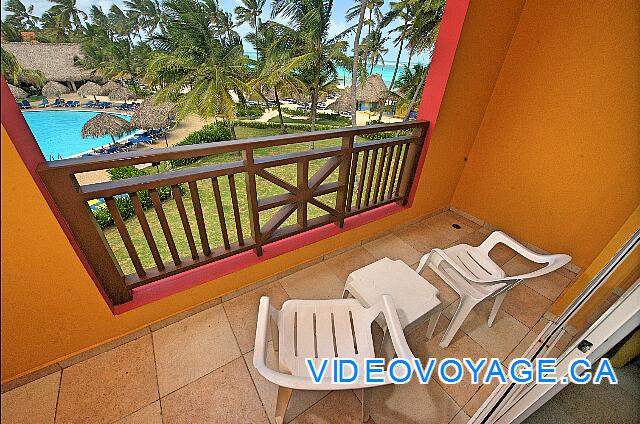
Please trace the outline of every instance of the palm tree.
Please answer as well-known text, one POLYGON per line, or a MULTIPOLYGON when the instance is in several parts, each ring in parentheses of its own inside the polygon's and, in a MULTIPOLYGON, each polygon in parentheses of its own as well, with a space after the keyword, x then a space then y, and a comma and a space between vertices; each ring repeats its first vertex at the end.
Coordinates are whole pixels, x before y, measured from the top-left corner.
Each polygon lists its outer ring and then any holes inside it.
POLYGON ((370 69, 369 74, 373 74, 373 69, 380 61, 384 66, 384 54, 388 53, 388 49, 385 47, 385 43, 388 41, 388 37, 384 37, 381 28, 375 28, 365 39, 364 43, 369 53, 370 69))
POLYGON ((59 16, 58 24, 63 25, 65 30, 71 30, 72 26, 78 31, 82 26, 82 20, 87 20, 87 14, 78 8, 76 4, 76 0, 48 0, 55 4, 47 11, 53 16, 59 16))
MULTIPOLYGON (((253 30, 257 37, 260 23, 260 17, 266 2, 266 0, 240 0, 243 6, 238 6, 234 9, 239 26, 247 22, 253 30)), ((259 59, 260 49, 257 43, 255 45, 257 58, 259 59)), ((258 38, 254 38, 255 42, 258 38)))
POLYGON ((296 38, 291 36, 291 30, 274 22, 268 22, 263 26, 257 41, 263 46, 263 55, 257 62, 259 70, 255 78, 250 82, 250 86, 255 88, 264 97, 263 91, 273 89, 282 133, 286 133, 279 97, 279 92, 298 93, 308 90, 305 84, 298 76, 297 68, 302 60, 300 57, 292 57, 290 53, 293 49, 296 38))
POLYGON ((8 0, 5 7, 5 11, 9 13, 5 20, 18 28, 32 30, 37 27, 39 19, 36 15, 32 14, 35 6, 31 5, 27 7, 19 0, 8 0))
MULTIPOLYGON (((417 10, 415 24, 409 36, 408 42, 411 46, 412 52, 419 53, 428 51, 431 56, 438 35, 441 22, 444 11, 445 4, 445 0, 431 0, 422 4, 417 10)), ((407 113, 403 121, 407 121, 421 91, 426 81, 428 66, 421 75, 418 88, 414 91, 412 99, 409 103, 407 113)))
POLYGON ((158 27, 162 19, 162 14, 160 6, 157 0, 124 0, 127 16, 135 22, 136 31, 140 40, 142 40, 141 32, 153 33, 158 27))
POLYGON ((295 55, 297 64, 299 64, 301 69, 300 79, 309 85, 311 97, 311 129, 315 131, 318 97, 321 92, 335 85, 337 74, 336 65, 341 65, 346 68, 352 65, 352 61, 346 54, 347 42, 342 40, 344 33, 332 38, 327 37, 333 4, 333 0, 273 0, 272 17, 281 16, 287 20, 297 33, 297 50, 301 53, 295 55))
MULTIPOLYGON (((358 68, 360 63, 359 56, 359 47, 362 27, 367 6, 367 1, 361 0, 360 3, 357 27, 354 39, 354 45, 353 49, 354 55, 352 69, 351 98, 352 102, 351 109, 351 114, 352 126, 356 126, 357 118, 357 84, 356 84, 358 73, 358 68)), ((347 14, 347 20, 349 20, 349 11, 347 14)), ((356 7, 355 5, 352 9, 356 7)))
POLYGON ((135 21, 122 10, 116 4, 112 4, 107 15, 110 22, 110 26, 115 34, 126 39, 129 44, 133 46, 133 42, 131 34, 134 30, 135 25, 135 21))
POLYGON ((161 88, 158 93, 159 99, 170 99, 176 101, 177 117, 181 119, 193 112, 204 118, 223 118, 230 126, 234 134, 233 123, 236 117, 236 105, 230 91, 239 96, 243 93, 253 91, 248 85, 248 68, 239 37, 235 37, 227 31, 221 31, 219 25, 220 16, 215 16, 220 12, 213 3, 205 4, 196 0, 167 0, 164 5, 168 17, 165 30, 152 38, 158 49, 148 62, 145 80, 150 84, 161 88))
MULTIPOLYGON (((397 86, 402 95, 397 97, 399 98, 398 104, 409 107, 410 103, 414 102, 421 98, 424 85, 423 77, 428 73, 428 67, 420 64, 415 64, 411 67, 404 67, 397 81, 397 86)), ((411 106, 408 110, 407 115, 411 112, 413 105, 412 103, 411 106)))
MULTIPOLYGON (((360 10, 364 2, 364 5, 368 11, 368 18, 362 23, 367 25, 368 29, 367 32, 367 36, 371 35, 373 25, 379 25, 383 17, 381 9, 384 4, 384 0, 357 0, 355 5, 348 10, 345 17, 347 21, 351 21, 355 16, 359 16, 360 10)), ((366 44, 363 49, 363 54, 361 55, 363 62, 367 63, 368 53, 369 55, 366 44)), ((366 75, 363 80, 364 81, 366 79, 366 75)))
MULTIPOLYGON (((394 46, 397 46, 398 51, 395 63, 394 72, 388 90, 390 94, 394 87, 401 56, 406 39, 411 30, 415 16, 414 11, 414 0, 400 0, 399 1, 390 3, 390 11, 382 18, 381 26, 384 27, 397 20, 401 20, 401 24, 389 31, 399 34, 394 41, 394 46)), ((382 120, 382 116, 388 97, 386 95, 382 100, 382 104, 379 112, 378 121, 382 120)))

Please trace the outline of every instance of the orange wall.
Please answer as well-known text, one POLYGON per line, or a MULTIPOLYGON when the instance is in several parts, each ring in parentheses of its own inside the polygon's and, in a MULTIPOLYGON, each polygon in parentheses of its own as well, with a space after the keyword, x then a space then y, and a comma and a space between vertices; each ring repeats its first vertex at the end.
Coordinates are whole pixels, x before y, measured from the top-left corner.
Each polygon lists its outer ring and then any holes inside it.
MULTIPOLYGON (((564 291, 554 303, 549 311, 558 317, 573 300, 591 281, 640 227, 640 207, 638 207, 625 222, 594 260, 574 281, 568 289, 564 291)), ((587 320, 594 311, 601 310, 610 295, 616 288, 627 289, 637 280, 640 269, 640 248, 635 248, 603 285, 592 296, 588 301, 576 314, 570 321, 574 328, 582 331, 587 320)))
POLYGON ((112 315, 75 254, 8 137, 2 127, 2 269, 2 382, 6 381, 136 330, 248 284, 255 282, 433 211, 449 206, 467 154, 477 130, 517 22, 523 0, 495 1, 470 4, 451 75, 414 203, 411 209, 215 280, 117 316, 112 315))
POLYGON ((596 0, 578 3, 546 0, 527 2, 522 11, 519 23, 453 199, 453 205, 548 251, 570 253, 577 265, 584 268, 592 261, 640 202, 640 2, 629 0, 606 6, 596 0))

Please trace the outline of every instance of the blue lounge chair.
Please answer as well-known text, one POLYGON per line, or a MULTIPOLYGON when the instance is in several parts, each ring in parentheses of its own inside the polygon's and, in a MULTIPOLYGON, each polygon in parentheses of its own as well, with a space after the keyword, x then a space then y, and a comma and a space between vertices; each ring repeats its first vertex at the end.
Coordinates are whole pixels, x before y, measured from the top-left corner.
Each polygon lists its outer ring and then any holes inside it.
POLYGON ((56 98, 55 102, 52 105, 51 103, 51 107, 60 107, 64 106, 65 101, 63 100, 65 99, 56 98))
POLYGON ((49 102, 47 98, 44 98, 38 106, 40 108, 45 108, 49 106, 49 102))
POLYGON ((110 102, 100 102, 94 106, 97 108, 106 109, 106 108, 111 107, 112 103, 110 102))
POLYGON ((62 106, 67 107, 72 107, 74 102, 72 101, 68 101, 62 106))
POLYGON ((78 107, 82 104, 81 103, 80 101, 73 101, 72 104, 71 108, 72 107, 78 107))
POLYGON ((86 103, 82 104, 83 107, 87 107, 89 108, 95 106, 96 102, 93 100, 91 100, 86 103))
POLYGON ((32 107, 28 100, 26 99, 25 99, 21 102, 20 107, 20 109, 28 109, 32 107))

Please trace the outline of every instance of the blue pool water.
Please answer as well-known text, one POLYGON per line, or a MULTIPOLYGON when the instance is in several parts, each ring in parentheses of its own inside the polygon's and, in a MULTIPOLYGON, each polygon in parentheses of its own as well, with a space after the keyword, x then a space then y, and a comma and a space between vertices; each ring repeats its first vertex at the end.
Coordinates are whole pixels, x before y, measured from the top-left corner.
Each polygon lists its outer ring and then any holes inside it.
MULTIPOLYGON (((100 112, 61 110, 43 110, 39 111, 24 111, 23 115, 33 134, 43 154, 47 160, 65 158, 111 143, 113 139, 109 136, 97 138, 82 138, 81 130, 85 123, 100 112)), ((126 115, 114 114, 130 121, 131 117, 126 115)))

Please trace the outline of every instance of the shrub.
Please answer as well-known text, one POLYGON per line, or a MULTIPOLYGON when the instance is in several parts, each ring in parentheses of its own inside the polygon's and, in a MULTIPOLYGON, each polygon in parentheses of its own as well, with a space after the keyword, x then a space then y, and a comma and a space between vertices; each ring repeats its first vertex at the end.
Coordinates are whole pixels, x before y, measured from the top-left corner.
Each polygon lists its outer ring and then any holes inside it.
POLYGON ((266 109, 260 106, 242 106, 237 108, 236 115, 241 118, 255 119, 261 117, 264 113, 266 109))
MULTIPOLYGON (((116 180, 132 178, 147 175, 147 172, 136 168, 132 166, 116 168, 107 170, 111 180, 116 180)), ((117 207, 123 219, 127 219, 135 215, 135 210, 132 202, 129 196, 126 194, 114 197, 114 199, 117 207)), ((105 228, 114 224, 113 218, 106 206, 102 206, 92 211, 94 216, 100 228, 105 228)), ((153 206, 149 191, 144 190, 137 193, 142 207, 146 210, 153 206)), ((170 199, 172 195, 170 186, 163 186, 156 189, 156 190, 161 201, 170 199)), ((181 194, 185 194, 185 187, 179 183, 178 188, 181 194)))
MULTIPOLYGON (((237 121, 236 124, 238 126, 242 126, 250 128, 263 129, 272 128, 276 129, 280 129, 280 122, 263 122, 241 121, 237 121)), ((311 131, 311 124, 286 124, 285 127, 290 128, 296 129, 304 131, 311 131)), ((316 129, 319 130, 340 128, 344 128, 342 126, 316 125, 316 129)))
MULTIPOLYGON (((352 122, 350 118, 343 117, 337 114, 333 114, 327 113, 317 112, 315 117, 319 120, 326 120, 339 122, 348 124, 352 122)), ((305 110, 296 110, 285 108, 282 112, 292 116, 303 116, 310 117, 310 112, 305 110)))
MULTIPOLYGON (((183 140, 176 144, 177 146, 198 144, 223 141, 232 140, 232 134, 230 128, 221 122, 218 122, 206 125, 201 128, 201 129, 190 134, 183 140)), ((192 157, 194 158, 189 158, 169 160, 170 164, 173 168, 193 163, 197 161, 200 157, 192 157)))

